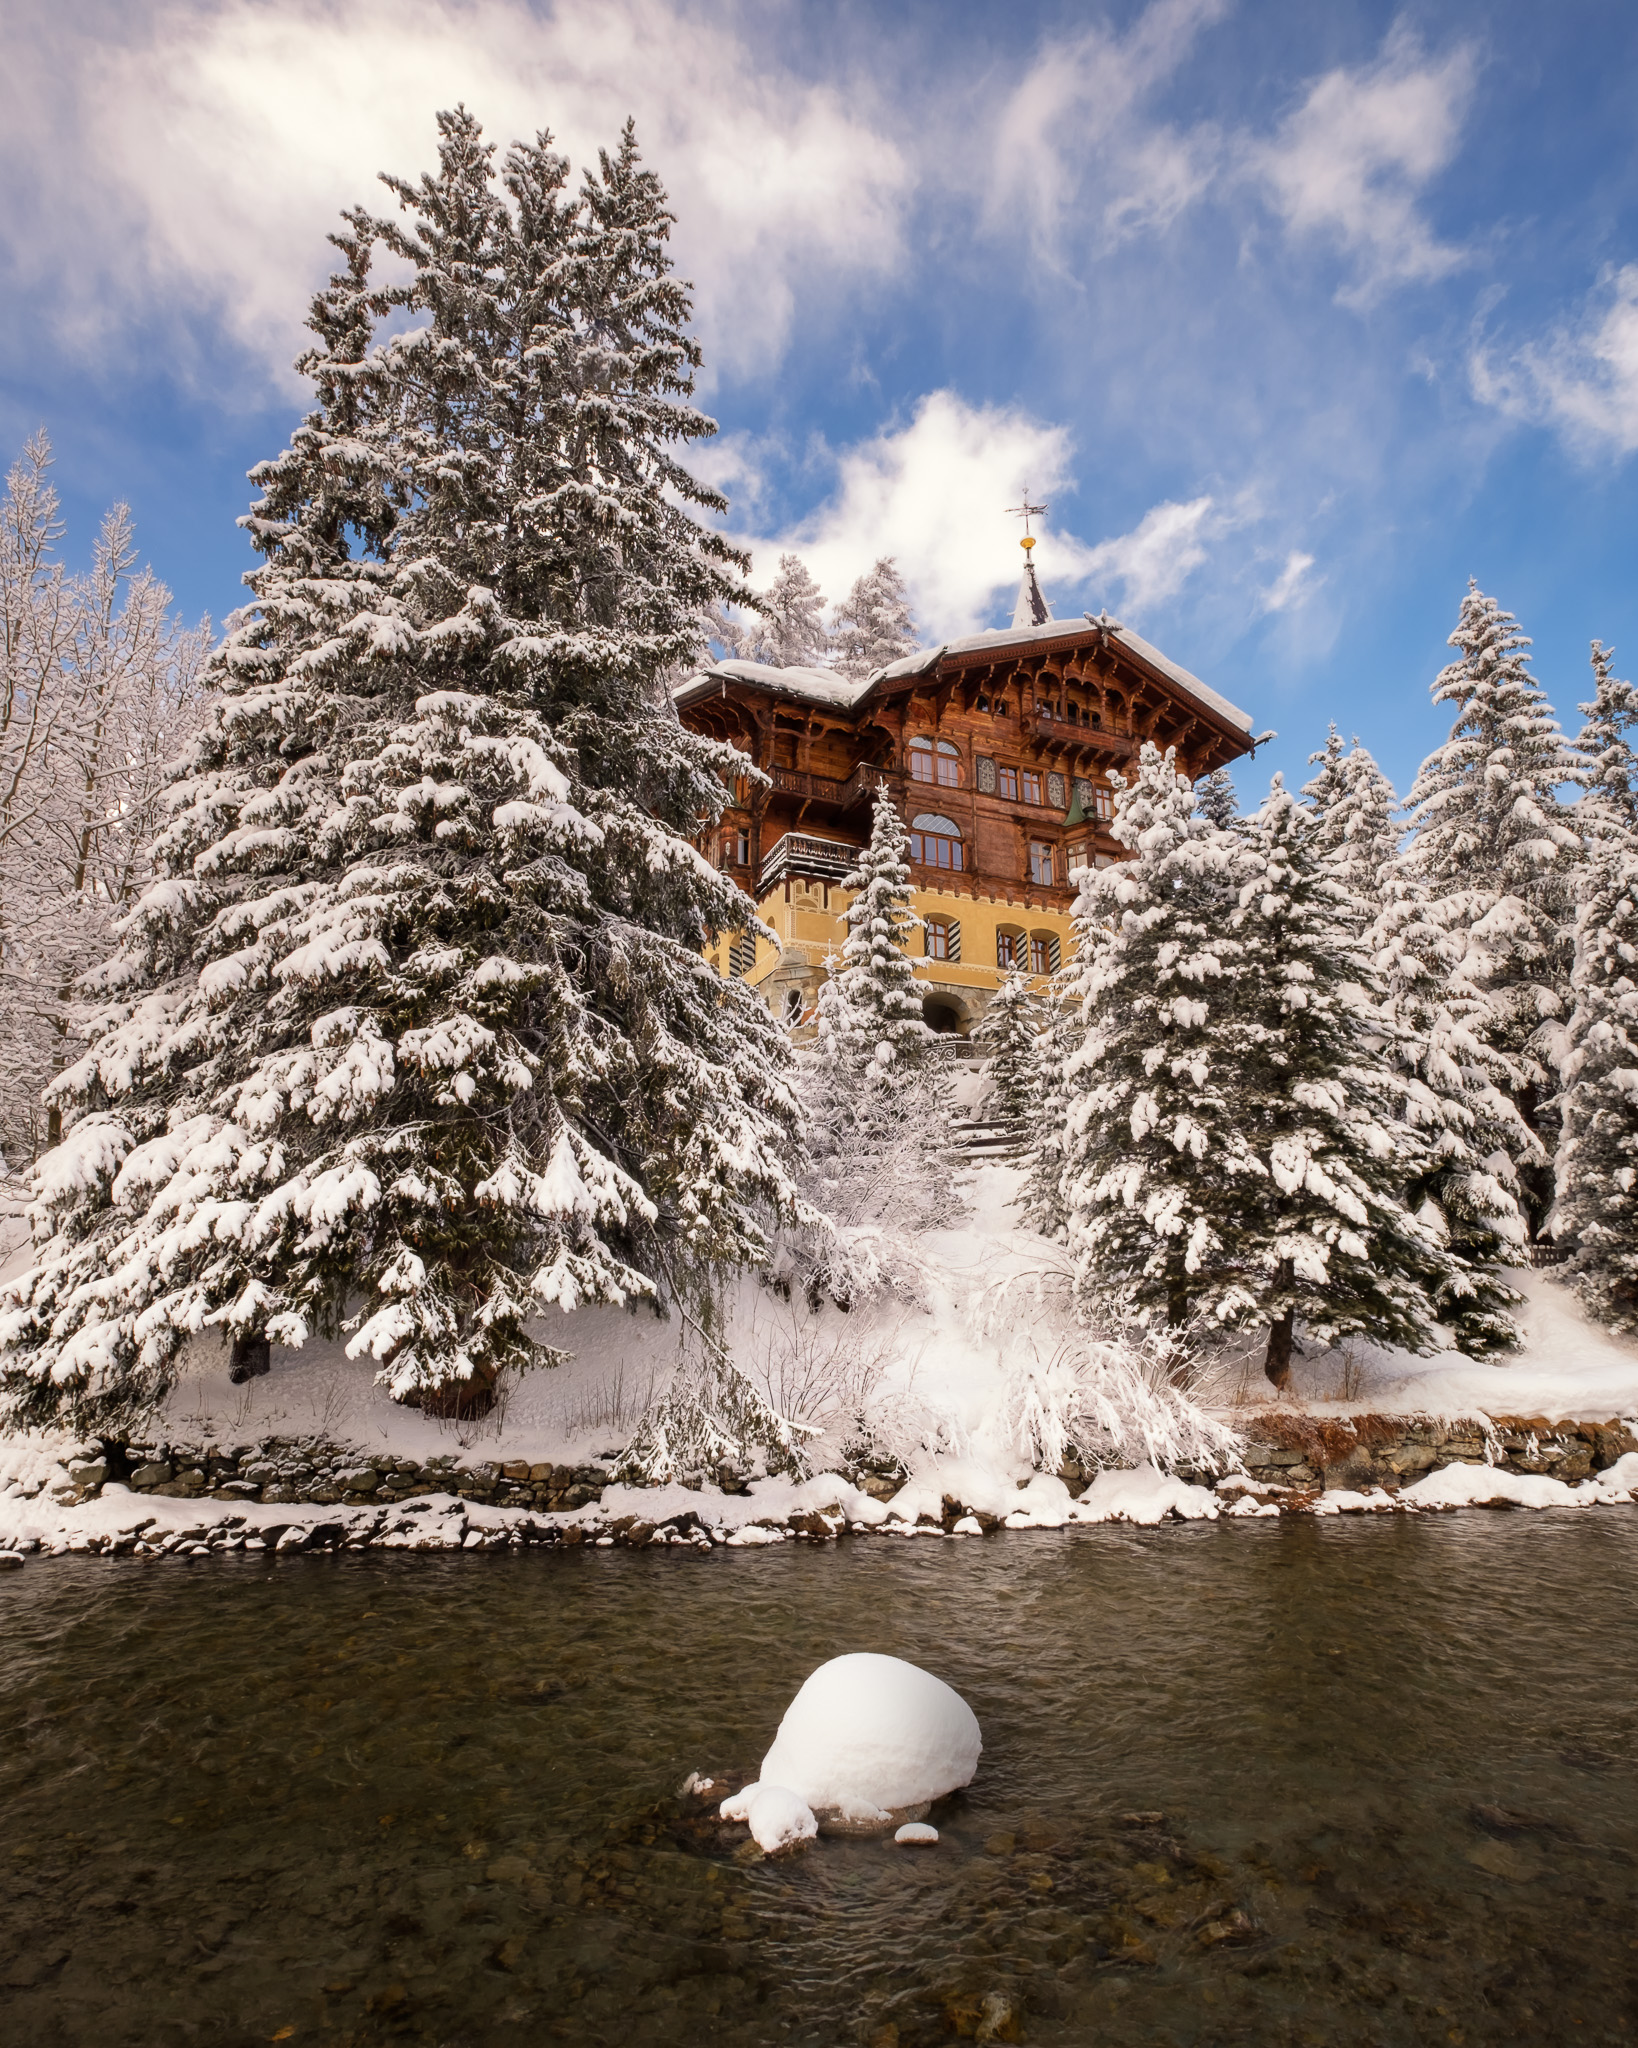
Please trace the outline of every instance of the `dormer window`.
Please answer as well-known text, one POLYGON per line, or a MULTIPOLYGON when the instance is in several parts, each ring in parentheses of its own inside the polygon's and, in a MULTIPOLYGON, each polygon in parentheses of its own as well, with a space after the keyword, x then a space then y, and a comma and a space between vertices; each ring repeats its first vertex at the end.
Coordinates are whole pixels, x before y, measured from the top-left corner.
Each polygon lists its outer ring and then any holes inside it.
POLYGON ((976 708, 979 712, 988 713, 992 708, 990 698, 981 692, 976 699, 976 708))

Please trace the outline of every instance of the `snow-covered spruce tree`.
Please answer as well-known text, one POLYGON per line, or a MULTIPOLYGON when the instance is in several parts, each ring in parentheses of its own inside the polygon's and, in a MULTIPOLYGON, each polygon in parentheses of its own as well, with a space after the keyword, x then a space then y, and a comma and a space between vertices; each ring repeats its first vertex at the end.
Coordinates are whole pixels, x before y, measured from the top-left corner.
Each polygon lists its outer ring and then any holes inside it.
POLYGON ((1072 955, 1050 979, 1042 1004, 1043 1018, 1034 1045, 1034 1132, 1027 1154, 1027 1178, 1018 1206, 1033 1228, 1049 1238, 1062 1239, 1068 1223, 1064 1184, 1068 1163, 1068 1115, 1070 1096, 1066 1065, 1084 1037, 1076 994, 1079 959, 1072 955))
MULTIPOLYGON (((1406 804, 1412 834, 1403 862, 1424 893, 1419 914, 1445 934, 1451 993, 1467 1010, 1472 1030, 1513 1064, 1510 1088, 1524 1121, 1540 1136, 1549 1121, 1542 1114, 1570 1003, 1572 885, 1580 840, 1559 790, 1582 766, 1563 738, 1551 706, 1528 668, 1528 641, 1495 602, 1470 584, 1451 643, 1460 652, 1434 682, 1433 701, 1457 707, 1451 738, 1424 762, 1406 804)), ((1531 1207, 1539 1219, 1549 1202, 1545 1172, 1526 1175, 1531 1207)))
POLYGON ((1385 872, 1397 853, 1398 835, 1394 820, 1398 802, 1391 783, 1356 737, 1345 754, 1334 722, 1329 728, 1326 746, 1308 757, 1319 772, 1303 787, 1303 797, 1315 816, 1317 848, 1329 864, 1330 873, 1346 892, 1348 913, 1359 931, 1368 926, 1382 906, 1385 872))
POLYGON ((1581 707, 1585 721, 1577 746, 1586 761, 1586 792, 1576 810, 1589 856, 1581 869, 1572 984, 1574 1001, 1561 1068, 1560 1135, 1555 1157, 1555 1201, 1549 1228, 1570 1253, 1567 1274, 1595 1315, 1619 1330, 1638 1328, 1638 769, 1629 738, 1638 706, 1631 684, 1613 676, 1612 651, 1593 641, 1594 701, 1581 707))
POLYGON ((153 1394, 194 1331, 297 1346, 315 1331, 346 1326, 396 1397, 449 1409, 479 1401, 503 1368, 552 1356, 528 1328, 538 1311, 669 1290, 766 1249, 759 1214, 791 1199, 780 1155, 796 1124, 783 1035, 754 994, 715 975, 701 953, 710 933, 745 923, 743 900, 689 845, 741 758, 680 728, 658 680, 696 645, 700 612, 736 591, 733 551, 691 514, 722 502, 692 481, 675 451, 711 426, 693 406, 687 289, 668 273, 665 197, 627 134, 575 199, 547 136, 509 152, 500 183, 476 122, 461 110, 440 116, 440 167, 416 185, 393 180, 405 223, 347 215, 342 269, 314 302, 305 371, 317 397, 285 453, 252 473, 262 494, 244 524, 263 561, 212 670, 222 699, 173 790, 150 887, 107 969, 93 1047, 60 1085, 77 1121, 38 1173, 36 1265, 12 1287, 0 1335, 6 1380, 25 1417, 153 1394), (371 258, 383 244, 404 263, 404 283, 375 284, 371 258))
POLYGON ((1427 917, 1427 885, 1398 857, 1383 870, 1381 909, 1363 939, 1380 988, 1383 1049, 1399 1086, 1398 1116, 1420 1141, 1403 1162, 1407 1204, 1440 1239, 1453 1262, 1437 1307, 1464 1352, 1477 1357, 1518 1344, 1518 1332, 1510 1311, 1523 1299, 1505 1278, 1505 1268, 1520 1261, 1528 1237, 1520 1169, 1545 1165, 1545 1148, 1520 1115, 1513 1093, 1524 1077, 1517 1062, 1486 1039, 1483 999, 1449 979, 1449 961, 1455 949, 1449 930, 1427 917))
POLYGON ((893 557, 883 557, 855 582, 845 599, 836 607, 831 636, 836 666, 841 673, 858 681, 914 650, 917 640, 908 594, 893 557))
POLYGON ((1233 840, 1198 815, 1193 786, 1176 768, 1174 753, 1144 744, 1134 782, 1117 784, 1114 836, 1131 851, 1127 861, 1083 874, 1075 909, 1075 963, 1070 983, 1084 1037, 1064 1066, 1067 1106, 1061 1186, 1081 1312, 1105 1318, 1132 1310, 1181 1325, 1192 1316, 1233 1317, 1246 1302, 1228 1267, 1224 1225, 1256 1195, 1241 1184, 1256 1168, 1238 1126, 1234 1100, 1239 1048, 1230 1026, 1225 982, 1238 943, 1226 930, 1233 903, 1233 840))
POLYGON ((812 1282, 843 1300, 860 1297, 889 1276, 876 1266, 878 1227, 909 1232, 942 1219, 950 1209, 949 1161, 952 1143, 947 1082, 922 1013, 922 993, 907 944, 919 921, 912 908, 907 829, 885 788, 876 799, 871 840, 842 886, 851 892, 843 948, 818 996, 816 1042, 805 1060, 804 1089, 811 1169, 805 1192, 835 1227, 835 1233, 808 1234, 801 1256, 812 1282))
POLYGON ((1196 810, 1214 829, 1227 832, 1234 829, 1241 820, 1237 792, 1228 768, 1219 767, 1200 779, 1196 789, 1196 810))
POLYGON ((1038 1043, 1043 1024, 1039 1004, 1026 977, 1016 972, 1008 975, 995 995, 973 1037, 986 1048, 984 1076, 988 1086, 986 1109, 991 1121, 1004 1126, 1010 1146, 1023 1147, 1033 1140, 1039 1112, 1040 1061, 1038 1043))
POLYGON ((1297 1321, 1328 1344, 1354 1334, 1415 1351, 1427 1350, 1449 1264, 1437 1233, 1408 1210, 1401 1196, 1417 1142, 1394 1114, 1395 1080, 1377 1049, 1380 1021, 1370 996, 1371 967, 1357 939, 1358 907, 1328 868, 1314 816, 1276 778, 1269 797, 1246 826, 1231 928, 1235 945, 1224 972, 1237 1058, 1232 1094, 1235 1122, 1255 1167, 1240 1177, 1219 1215, 1219 1233, 1245 1298, 1237 1319, 1267 1325, 1266 1375, 1279 1388, 1288 1384, 1297 1321))
POLYGON ((1638 842, 1638 758, 1632 741, 1638 724, 1638 696, 1632 684, 1613 675, 1613 650, 1594 639, 1590 657, 1596 683, 1593 701, 1580 705, 1584 723, 1575 745, 1582 764, 1579 777, 1586 791, 1573 815, 1587 845, 1613 837, 1638 842))
POLYGON ((1562 1068, 1561 1133, 1555 1157, 1555 1202, 1548 1226, 1557 1241, 1571 1250, 1567 1273, 1594 1314, 1618 1330, 1638 1329, 1638 843, 1612 837, 1595 840, 1579 907, 1574 984, 1575 1001, 1562 1068))

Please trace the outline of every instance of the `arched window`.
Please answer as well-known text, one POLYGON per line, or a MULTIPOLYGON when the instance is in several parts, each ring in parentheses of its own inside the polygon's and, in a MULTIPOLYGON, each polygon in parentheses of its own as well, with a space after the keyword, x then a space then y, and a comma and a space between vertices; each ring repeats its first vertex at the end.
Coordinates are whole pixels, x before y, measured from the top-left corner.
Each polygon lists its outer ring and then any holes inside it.
POLYGON ((1022 968, 1027 962, 1027 945, 1026 936, 1021 930, 1004 928, 997 931, 997 967, 1004 971, 1022 968))
POLYGON ((949 741, 933 741, 925 736, 911 739, 909 747, 909 764, 912 779, 957 788, 960 783, 959 749, 949 741))
POLYGON ((960 871, 964 866, 960 829, 951 819, 935 814, 920 814, 913 819, 910 834, 911 858, 924 866, 960 871))
POLYGON ((926 921, 924 939, 926 958, 959 963, 961 956, 961 931, 959 922, 955 919, 931 918, 926 921))

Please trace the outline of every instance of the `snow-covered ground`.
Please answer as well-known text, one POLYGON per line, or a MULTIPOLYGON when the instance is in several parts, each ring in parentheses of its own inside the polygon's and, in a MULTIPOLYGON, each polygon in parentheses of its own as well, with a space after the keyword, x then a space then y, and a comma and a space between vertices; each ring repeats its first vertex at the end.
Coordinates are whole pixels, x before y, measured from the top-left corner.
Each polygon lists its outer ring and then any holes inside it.
MULTIPOLYGON (((730 1350, 778 1410, 814 1424, 812 1480, 761 1479, 748 1494, 722 1496, 681 1486, 609 1488, 598 1511, 572 1517, 588 1529, 634 1513, 650 1524, 693 1512, 723 1539, 745 1544, 778 1539, 770 1524, 827 1508, 853 1527, 910 1531, 919 1516, 939 1518, 946 1495, 1013 1528, 1259 1512, 1248 1494, 1186 1485, 1149 1468, 1103 1472, 1080 1501, 1033 1467, 1018 1389, 1032 1374, 1049 1373, 1064 1344, 1060 1250, 1020 1225, 1010 1206, 1021 1181, 1016 1169, 989 1163, 974 1173, 965 1221, 917 1240, 918 1300, 890 1296, 855 1314, 786 1301, 746 1276, 726 1303, 730 1350), (860 1411, 871 1416, 876 1441, 903 1457, 910 1476, 888 1506, 833 1475, 860 1411)), ((236 1388, 227 1381, 225 1347, 202 1343, 150 1425, 153 1438, 188 1445, 316 1436, 373 1455, 581 1465, 617 1451, 690 1352, 687 1326, 639 1311, 591 1309, 557 1320, 544 1334, 574 1355, 568 1365, 523 1377, 495 1414, 476 1424, 443 1423, 396 1405, 339 1343, 313 1343, 300 1353, 275 1352, 272 1373, 236 1388)), ((1525 1348, 1504 1361, 1480 1364, 1451 1351, 1423 1360, 1362 1345, 1298 1361, 1291 1397, 1273 1396, 1254 1346, 1218 1365, 1203 1389, 1222 1420, 1252 1431, 1260 1408, 1597 1420, 1638 1417, 1638 1345, 1589 1325, 1572 1294, 1545 1273, 1523 1272, 1525 1348)), ((346 1521, 352 1510, 165 1499, 109 1487, 101 1500, 63 1508, 35 1489, 52 1477, 73 1439, 57 1434, 0 1439, 0 1541, 111 1533, 151 1515, 157 1534, 239 1514, 244 1534, 292 1519, 346 1521)), ((506 1512, 435 1495, 401 1540, 477 1539, 507 1526, 506 1512)), ((1480 1482, 1447 1470, 1404 1490, 1403 1501, 1443 1506, 1480 1482)), ((1608 1480, 1587 1492, 1547 1479, 1525 1485, 1532 1506, 1608 1497, 1608 1480)), ((1387 1498, 1335 1496, 1341 1511, 1387 1505, 1387 1498)))

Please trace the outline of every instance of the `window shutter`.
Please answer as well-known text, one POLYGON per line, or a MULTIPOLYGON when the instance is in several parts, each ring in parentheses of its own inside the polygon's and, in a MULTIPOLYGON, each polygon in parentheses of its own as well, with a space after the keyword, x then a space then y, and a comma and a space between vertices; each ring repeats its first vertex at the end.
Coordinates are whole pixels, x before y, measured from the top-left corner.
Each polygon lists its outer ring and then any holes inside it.
POLYGON ((1049 971, 1055 973, 1059 971, 1061 960, 1061 943, 1058 936, 1052 934, 1049 938, 1049 971))
POLYGON ((730 953, 731 974, 735 978, 744 979, 754 966, 756 954, 756 940, 753 934, 743 934, 733 941, 730 953))
POLYGON ((960 938, 961 928, 958 920, 950 919, 946 921, 948 944, 947 959, 952 962, 959 962, 961 956, 960 949, 960 938))

